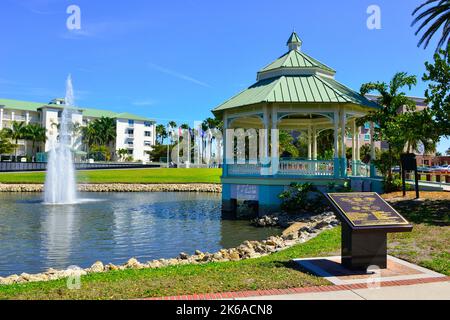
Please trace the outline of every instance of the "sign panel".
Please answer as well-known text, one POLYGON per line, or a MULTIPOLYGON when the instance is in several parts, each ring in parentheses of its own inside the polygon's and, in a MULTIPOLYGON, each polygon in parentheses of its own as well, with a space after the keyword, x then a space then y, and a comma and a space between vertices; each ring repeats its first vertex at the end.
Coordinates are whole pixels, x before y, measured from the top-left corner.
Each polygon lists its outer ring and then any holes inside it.
POLYGON ((400 226, 409 225, 408 221, 403 218, 400 214, 375 192, 355 192, 353 193, 327 193, 328 197, 332 202, 335 207, 339 209, 340 213, 351 223, 352 227, 372 227, 395 226, 400 226))

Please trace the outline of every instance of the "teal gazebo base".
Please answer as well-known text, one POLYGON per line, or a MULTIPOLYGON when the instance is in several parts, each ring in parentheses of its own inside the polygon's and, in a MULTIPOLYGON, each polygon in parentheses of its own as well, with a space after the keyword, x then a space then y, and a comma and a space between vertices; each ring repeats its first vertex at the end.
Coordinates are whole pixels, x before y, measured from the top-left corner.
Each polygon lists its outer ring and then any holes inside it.
POLYGON ((313 184, 317 187, 319 191, 327 192, 329 183, 333 183, 338 186, 343 186, 346 181, 350 181, 352 187, 352 191, 370 191, 383 193, 382 179, 378 178, 356 177, 341 178, 325 177, 298 178, 282 177, 254 178, 255 177, 222 177, 222 218, 227 219, 237 219, 237 208, 240 202, 245 201, 256 201, 258 204, 258 217, 275 213, 280 211, 281 201, 278 196, 279 194, 287 189, 291 183, 304 183, 308 182, 313 184))

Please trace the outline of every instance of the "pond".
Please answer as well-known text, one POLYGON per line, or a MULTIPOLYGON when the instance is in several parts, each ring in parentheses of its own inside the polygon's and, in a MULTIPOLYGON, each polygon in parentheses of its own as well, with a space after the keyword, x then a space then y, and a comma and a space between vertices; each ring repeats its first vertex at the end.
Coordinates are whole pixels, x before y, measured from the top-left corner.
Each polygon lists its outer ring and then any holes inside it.
POLYGON ((204 193, 182 193, 162 192, 160 193, 82 193, 78 196, 87 200, 75 205, 46 205, 42 203, 42 195, 28 193, 0 193, 0 277, 13 274, 42 272, 49 268, 62 269, 75 265, 86 268, 98 260, 107 263, 121 264, 134 257, 143 262, 155 259, 176 257, 180 252, 193 253, 196 249, 206 252, 215 252, 222 248, 234 247, 246 240, 260 240, 274 234, 279 234, 280 230, 272 228, 257 228, 250 225, 248 221, 237 221, 221 220, 221 195, 204 193))

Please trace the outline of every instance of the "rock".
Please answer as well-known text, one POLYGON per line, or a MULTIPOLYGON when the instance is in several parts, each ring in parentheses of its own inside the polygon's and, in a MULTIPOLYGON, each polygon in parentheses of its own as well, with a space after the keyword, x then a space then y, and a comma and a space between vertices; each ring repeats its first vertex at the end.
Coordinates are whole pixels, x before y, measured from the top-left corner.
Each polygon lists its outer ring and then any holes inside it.
POLYGON ((292 224, 286 229, 282 232, 282 235, 285 236, 289 234, 298 234, 298 233, 302 228, 307 226, 307 223, 301 222, 296 222, 292 224))
POLYGON ((109 263, 105 268, 106 270, 113 271, 119 270, 119 267, 111 263, 109 263))
POLYGON ((181 259, 185 260, 189 258, 189 255, 187 253, 183 252, 182 251, 179 255, 180 259, 181 259))
POLYGON ((135 269, 139 269, 143 267, 143 266, 138 260, 134 258, 130 258, 125 264, 124 266, 129 269, 133 268, 135 269))
POLYGON ((89 269, 89 272, 94 273, 103 272, 104 270, 104 266, 102 262, 100 261, 95 262, 89 269))
POLYGON ((298 239, 299 235, 298 237, 298 232, 294 233, 289 233, 285 235, 282 235, 283 239, 288 240, 293 240, 298 239))
POLYGON ((162 263, 160 261, 156 260, 152 261, 147 263, 149 264, 147 264, 149 268, 158 268, 162 267, 162 263))
POLYGON ((195 255, 202 255, 203 253, 203 252, 199 250, 195 250, 195 255))
POLYGON ((240 259, 240 256, 238 252, 233 251, 233 253, 232 251, 229 255, 229 259, 232 261, 236 261, 240 259))

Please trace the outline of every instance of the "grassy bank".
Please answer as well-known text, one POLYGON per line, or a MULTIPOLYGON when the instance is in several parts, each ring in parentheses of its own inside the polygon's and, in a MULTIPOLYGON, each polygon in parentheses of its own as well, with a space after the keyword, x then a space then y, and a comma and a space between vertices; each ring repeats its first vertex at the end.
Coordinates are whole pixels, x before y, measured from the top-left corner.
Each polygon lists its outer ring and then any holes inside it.
POLYGON ((326 285, 328 281, 299 271, 296 265, 290 261, 292 258, 333 254, 338 252, 340 232, 336 229, 323 233, 313 240, 265 257, 233 262, 210 263, 202 265, 188 265, 151 269, 116 271, 105 273, 92 274, 82 277, 80 290, 70 290, 66 288, 66 280, 61 280, 49 282, 22 284, 0 287, 0 299, 123 299, 198 293, 296 287, 322 285, 326 285))
MULTIPOLYGON (((221 169, 176 169, 159 168, 155 169, 133 169, 111 170, 93 170, 77 171, 77 181, 80 183, 220 183, 221 169)), ((43 183, 45 179, 45 172, 24 172, 22 173, 0 173, 0 183, 6 183, 10 184, 17 183, 43 183)))

